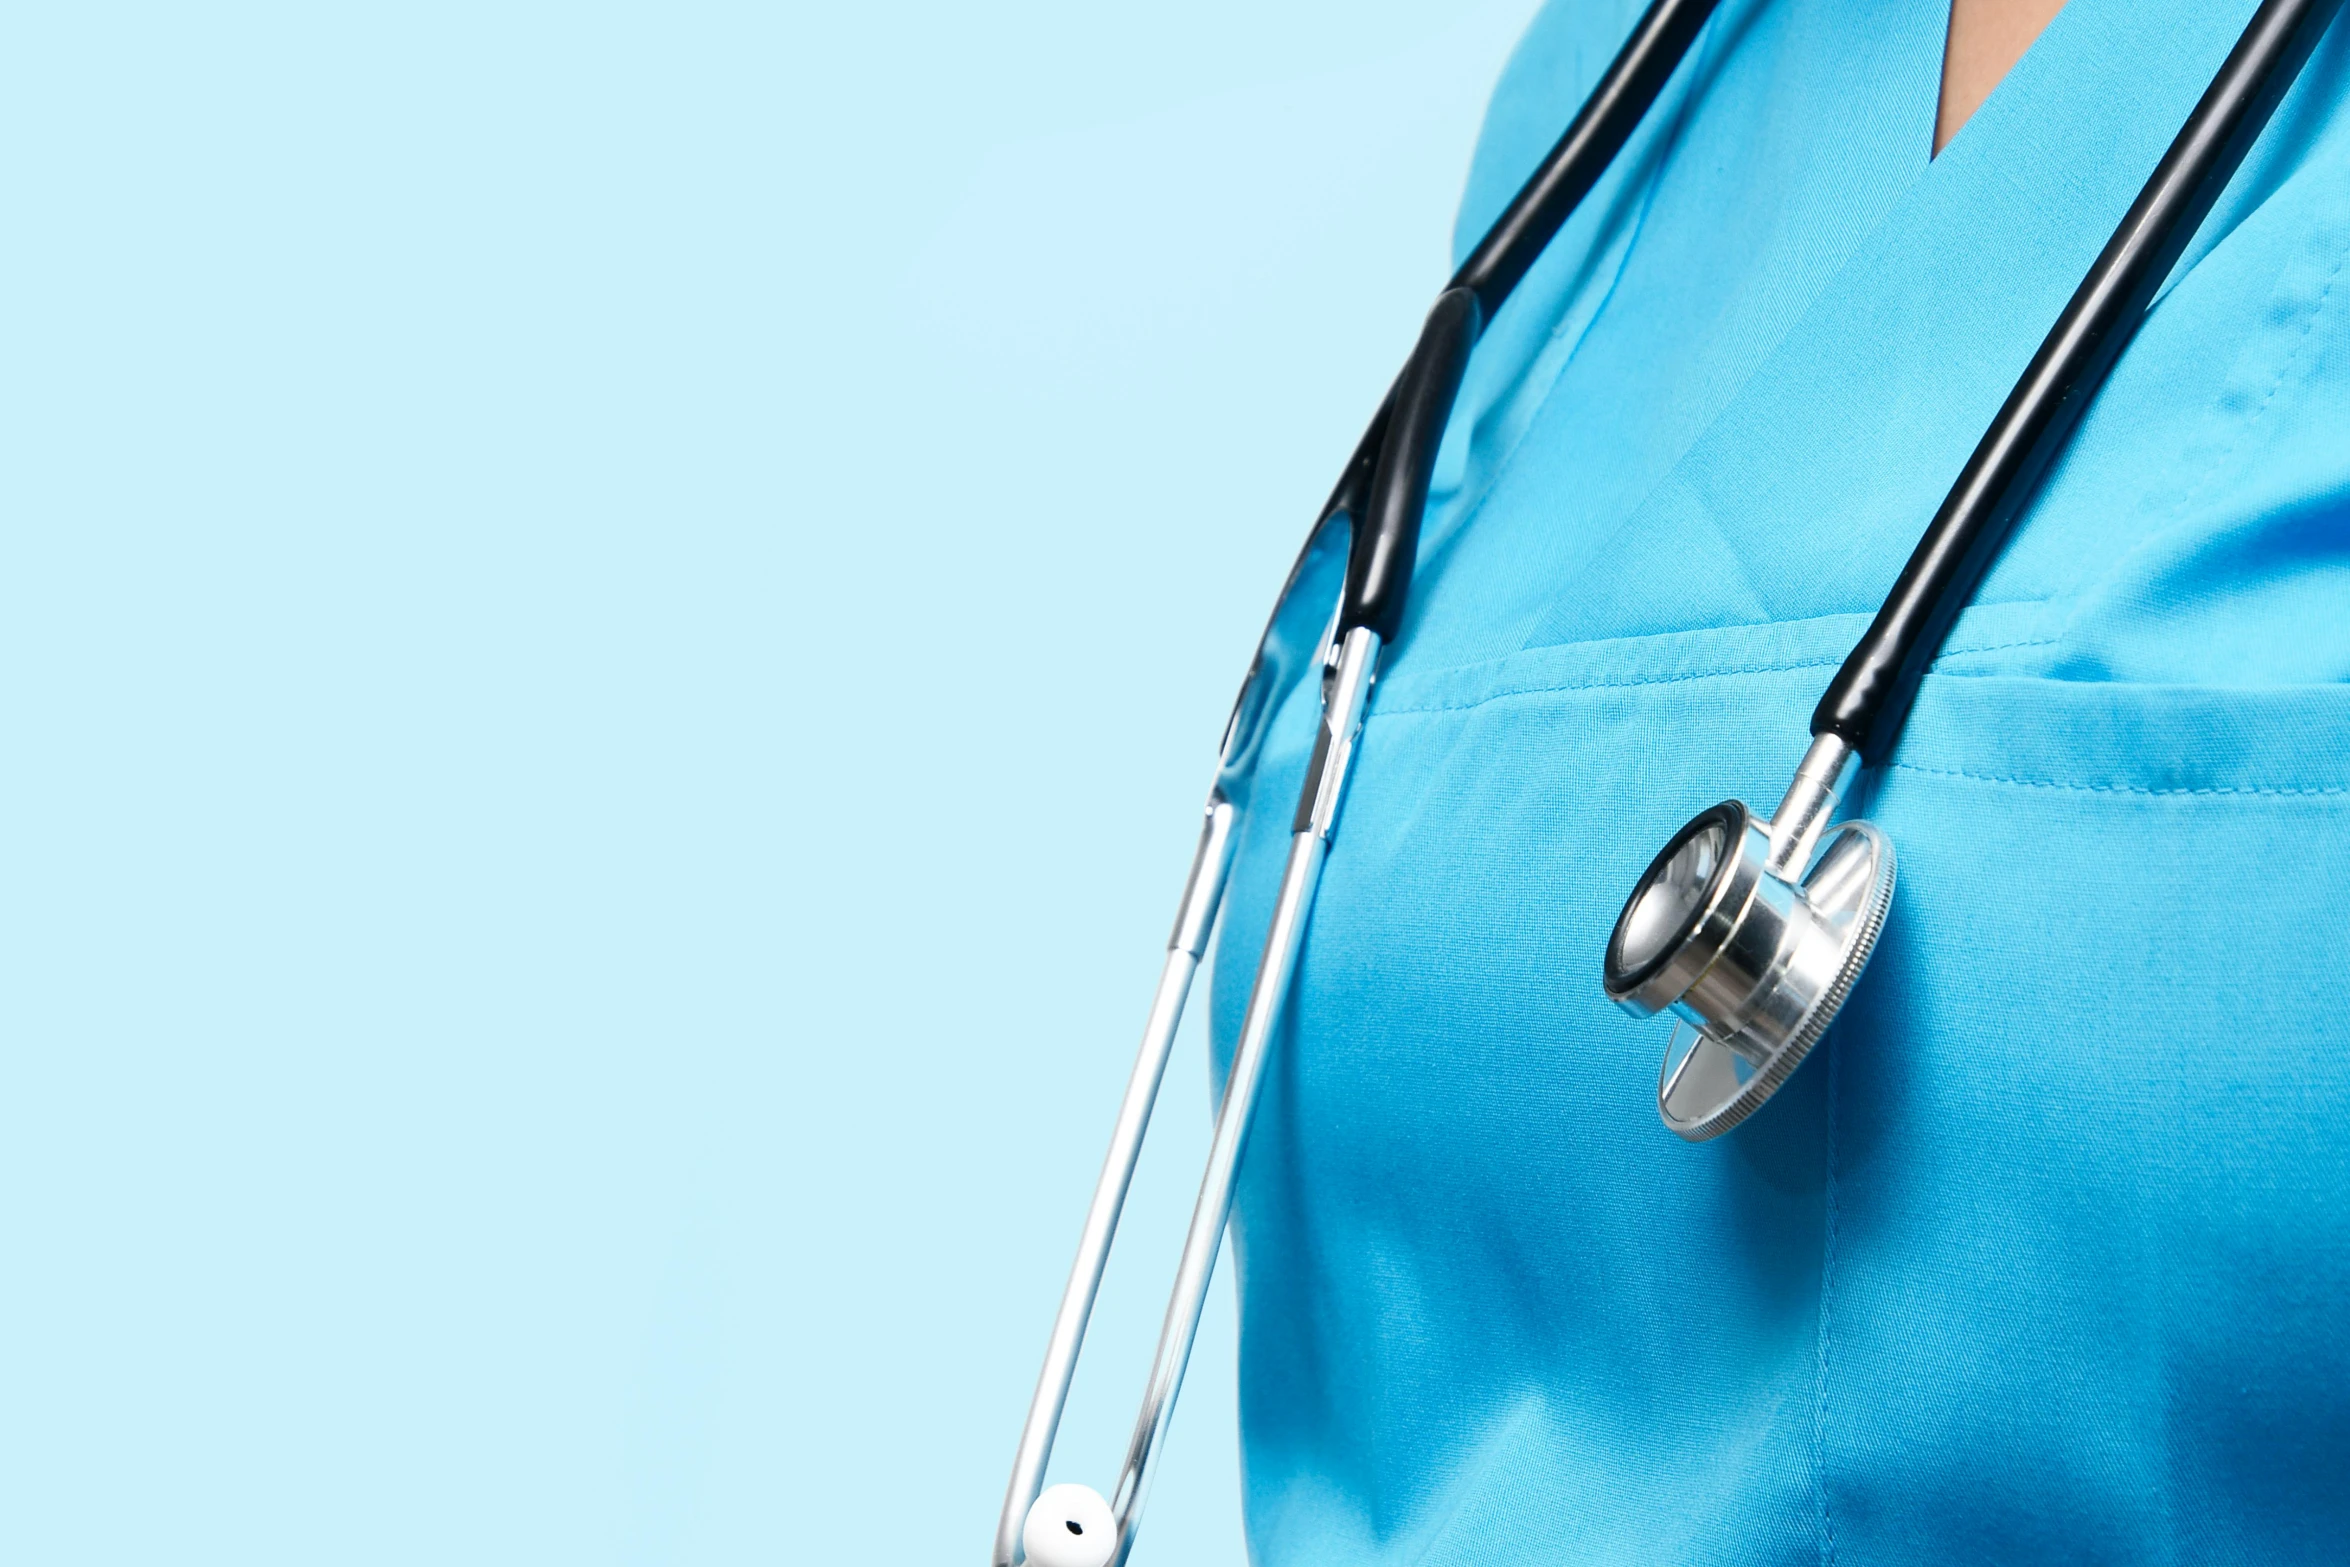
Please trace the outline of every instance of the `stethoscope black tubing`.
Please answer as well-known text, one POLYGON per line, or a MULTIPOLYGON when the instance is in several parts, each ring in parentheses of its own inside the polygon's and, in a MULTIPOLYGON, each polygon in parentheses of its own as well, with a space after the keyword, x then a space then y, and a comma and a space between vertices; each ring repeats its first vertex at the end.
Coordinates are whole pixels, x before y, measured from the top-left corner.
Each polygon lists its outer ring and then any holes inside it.
POLYGON ((2326 30, 2342 0, 2265 0, 2041 345, 1970 457, 1863 638, 1844 662, 1814 712, 1811 734, 1838 736, 1873 764, 1889 755, 1907 719, 1920 680, 2032 492, 2147 312, 2155 295, 2326 30))
POLYGON ((1620 151, 1661 92, 1719 0, 1662 0, 1648 9, 1570 126, 1446 286, 1473 292, 1489 321, 1620 151))
POLYGON ((1343 512, 1355 527, 1338 620, 1339 635, 1364 626, 1391 643, 1402 622, 1434 461, 1471 351, 1483 329, 1629 139, 1677 68, 1719 0, 1654 0, 1563 135, 1453 277, 1431 311, 1420 340, 1343 473, 1316 527, 1343 512))
POLYGON ((1349 554, 1338 629, 1341 636, 1361 625, 1375 631, 1385 643, 1393 640, 1402 617, 1436 455, 1485 316, 1476 294, 1467 288, 1452 288, 1441 294, 1426 319, 1419 340, 1387 403, 1385 437, 1379 445, 1361 515, 1366 523, 1349 554))

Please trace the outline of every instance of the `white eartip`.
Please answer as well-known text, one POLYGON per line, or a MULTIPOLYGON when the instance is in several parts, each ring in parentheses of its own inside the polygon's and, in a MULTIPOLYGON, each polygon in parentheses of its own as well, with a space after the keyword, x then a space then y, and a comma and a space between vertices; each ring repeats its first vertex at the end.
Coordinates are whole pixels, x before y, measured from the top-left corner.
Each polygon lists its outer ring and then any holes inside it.
POLYGON ((1022 1539, 1029 1567, 1107 1567, 1116 1549, 1116 1525, 1108 1505, 1094 1489, 1080 1484, 1061 1484, 1044 1489, 1027 1514, 1022 1539))

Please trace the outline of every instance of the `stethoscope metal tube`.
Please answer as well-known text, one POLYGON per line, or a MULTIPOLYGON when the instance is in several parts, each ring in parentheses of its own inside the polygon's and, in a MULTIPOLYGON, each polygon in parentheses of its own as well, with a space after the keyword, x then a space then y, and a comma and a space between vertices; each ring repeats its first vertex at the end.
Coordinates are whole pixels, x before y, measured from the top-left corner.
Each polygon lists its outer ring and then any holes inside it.
POLYGON ((1261 1085, 1264 1065, 1294 972, 1353 759, 1382 641, 1376 632, 1359 626, 1345 634, 1331 679, 1315 753, 1320 762, 1303 791, 1304 824, 1293 834, 1280 888, 1212 1134, 1210 1149, 1130 1449, 1111 1501, 1118 1531, 1115 1564, 1124 1562, 1132 1546, 1189 1357, 1233 1200, 1234 1186, 1261 1085))
POLYGON ((1110 1502, 1118 1529, 1114 1564, 1129 1554, 1193 1343, 1230 1210, 1267 1053, 1289 991, 1357 746, 1381 648, 1401 617, 1435 453, 1483 320, 1471 293, 1454 288, 1441 295, 1387 407, 1387 425, 1347 567, 1331 654, 1323 676, 1322 713, 1293 824, 1291 846, 1213 1131, 1208 1157, 1126 1463, 1110 1502))
POLYGON ((1865 821, 1822 833, 1858 766, 1888 757, 1909 714, 1919 682, 2020 511, 2149 308, 2154 296, 2337 12, 2342 0, 2265 0, 2035 354, 1961 472, 1862 640, 1837 672, 1812 717, 1813 742, 1773 822, 1757 823, 1737 800, 1704 811, 1672 839, 1634 886, 1606 947, 1602 982, 1609 997, 1639 1017, 1670 1009, 1678 1020, 1659 1075, 1658 1112, 1670 1129, 1700 1141, 1735 1127, 1782 1084, 1831 1024, 1871 956, 1892 896, 1896 864, 1889 839, 1865 821))
POLYGON ((1473 347, 1484 326, 1632 133, 1671 77, 1718 0, 1655 0, 1576 119, 1431 310, 1415 352, 1355 453, 1286 586, 1228 724, 1219 778, 1144 1036, 1121 1106, 1021 1438, 991 1556, 992 1567, 1013 1567, 1043 1539, 1053 1541, 1054 1567, 1123 1563, 1132 1548, 1221 1244, 1267 1056, 1298 961, 1382 650, 1401 627, 1434 460, 1473 347), (1195 969, 1217 918, 1237 826, 1237 795, 1226 790, 1248 776, 1272 708, 1283 691, 1283 630, 1320 543, 1342 522, 1350 536, 1343 583, 1325 643, 1321 720, 1293 824, 1290 852, 1212 1136, 1208 1158, 1132 1442, 1110 1507, 1074 1486, 1066 1519, 1041 1516, 1040 1488, 1110 1246, 1195 969))
MULTIPOLYGON (((1312 614, 1311 601, 1333 575, 1329 560, 1345 539, 1343 502, 1362 485, 1374 454, 1359 453, 1291 569, 1228 719, 1218 767, 1141 1043, 1122 1100, 1020 1439, 991 1555, 992 1567, 1010 1567, 1021 1558, 1023 1525, 1038 1496, 1119 1220, 1193 981, 1219 916, 1236 842, 1241 807, 1225 791, 1242 784, 1253 767, 1278 689, 1285 689, 1310 656, 1330 641, 1332 616, 1312 614)), ((1373 426, 1374 436, 1385 427, 1385 409, 1373 426)))
POLYGON ((1011 1563, 1022 1521, 1039 1490, 1119 1220, 1197 967, 1206 947, 1234 852, 1235 807, 1213 792, 1141 1043, 1118 1112, 1109 1149, 1083 1225, 1077 1254, 1056 1315, 1029 1417, 1024 1426, 996 1543, 995 1561, 1011 1563))
MULTIPOLYGON (((1210 1144, 1210 1150, 1132 1441, 1110 1506, 1115 1534, 1107 1561, 1122 1562, 1130 1551, 1193 1343, 1224 1230, 1270 1042, 1288 991, 1348 778, 1384 635, 1400 619, 1435 452, 1482 322, 1482 312, 1466 290, 1447 290, 1431 311, 1419 344, 1380 415, 1381 438, 1366 487, 1354 462, 1333 506, 1359 505, 1322 682, 1322 717, 1294 821, 1291 850, 1210 1144)), ((1002 1567, 1017 1561, 1112 1238, 1165 1063, 1228 871, 1233 823, 1218 784, 1162 978, 1064 1296, 998 1523, 995 1561, 1002 1567)), ((1226 754, 1255 745, 1272 699, 1244 690, 1227 735, 1226 754)), ((1262 647, 1250 684, 1269 679, 1262 647)))

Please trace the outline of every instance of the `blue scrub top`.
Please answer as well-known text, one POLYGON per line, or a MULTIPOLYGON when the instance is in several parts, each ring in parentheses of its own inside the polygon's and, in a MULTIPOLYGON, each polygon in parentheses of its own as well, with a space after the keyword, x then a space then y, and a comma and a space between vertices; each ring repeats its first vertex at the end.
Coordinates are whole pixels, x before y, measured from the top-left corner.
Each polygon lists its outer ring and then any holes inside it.
MULTIPOLYGON (((2074 0, 1941 158, 1928 161, 1947 8, 1940 0, 1727 0, 1649 124, 1502 312, 1479 351, 1440 463, 1408 623, 1384 666, 1245 1167, 1236 1225, 1248 1527, 1259 1564, 2341 1562, 2350 1550, 2350 349, 2350 22, 2337 26, 2207 225, 1926 679, 1906 738, 1857 803, 1898 845, 1901 879, 1882 946, 1839 1024, 1775 1101, 1729 1137, 1691 1147, 1660 1126, 1653 1098, 1667 1024, 1633 1022, 1601 996, 1601 947, 1637 872, 1693 811, 1728 796, 1770 810, 1805 746, 1808 713, 2040 338, 2234 40, 2252 0, 2074 0)), ((1456 246, 1463 254, 1562 129, 1634 20, 1634 0, 1556 0, 1538 16, 1498 89, 1469 182, 1456 246)), ((1315 710, 1301 685, 1269 738, 1213 976, 1219 1061, 1230 1051, 1262 939, 1315 710)))

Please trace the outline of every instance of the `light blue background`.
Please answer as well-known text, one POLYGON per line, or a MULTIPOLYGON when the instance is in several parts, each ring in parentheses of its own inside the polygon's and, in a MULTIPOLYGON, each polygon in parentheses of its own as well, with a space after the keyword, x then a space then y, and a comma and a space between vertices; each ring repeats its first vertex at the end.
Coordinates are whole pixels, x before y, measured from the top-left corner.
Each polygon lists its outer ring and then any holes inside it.
MULTIPOLYGON (((0 521, 0 1066, 0 1560, 28 1562, 979 1562, 1048 1319, 1148 992, 1224 710, 1273 586, 1434 291, 1478 113, 1529 0, 1112 8, 1028 2, 805 10, 721 6, 20 8, 0 37, 0 521)), ((1107 1484, 1124 1436, 1206 1119, 1195 1036, 1130 1224, 1143 1264, 1119 1272, 1055 1472, 1107 1484)), ((1140 1561, 1238 1562, 1229 1299, 1214 1308, 1140 1561)))

